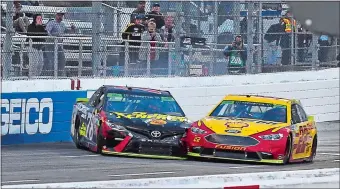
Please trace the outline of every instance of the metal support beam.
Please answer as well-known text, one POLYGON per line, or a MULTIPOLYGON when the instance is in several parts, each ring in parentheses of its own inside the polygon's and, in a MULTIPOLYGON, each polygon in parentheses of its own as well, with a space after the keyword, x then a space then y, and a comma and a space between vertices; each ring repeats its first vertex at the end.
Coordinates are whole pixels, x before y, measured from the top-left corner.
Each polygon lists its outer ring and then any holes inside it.
POLYGON ((99 76, 99 70, 101 63, 101 59, 100 55, 101 47, 100 43, 101 41, 101 16, 102 18, 101 11, 101 1, 93 1, 92 4, 92 14, 93 16, 92 23, 92 66, 93 76, 99 76))
POLYGON ((10 77, 12 62, 12 55, 13 51, 12 46, 12 37, 14 33, 13 23, 12 16, 14 12, 13 7, 13 0, 9 0, 7 1, 6 2, 6 16, 5 20, 6 26, 6 33, 4 42, 2 55, 3 69, 3 78, 6 79, 10 77))

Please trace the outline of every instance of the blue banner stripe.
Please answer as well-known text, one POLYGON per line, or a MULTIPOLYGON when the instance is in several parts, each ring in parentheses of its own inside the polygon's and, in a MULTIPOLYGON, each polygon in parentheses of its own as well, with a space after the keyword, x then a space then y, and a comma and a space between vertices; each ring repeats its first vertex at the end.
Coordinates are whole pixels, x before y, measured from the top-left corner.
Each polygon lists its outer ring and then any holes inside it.
POLYGON ((70 135, 71 119, 73 107, 76 101, 76 98, 87 98, 87 91, 59 91, 57 92, 47 92, 7 93, 2 93, 1 100, 1 114, 2 144, 6 145, 13 144, 35 143, 50 142, 62 142, 71 140, 70 135))

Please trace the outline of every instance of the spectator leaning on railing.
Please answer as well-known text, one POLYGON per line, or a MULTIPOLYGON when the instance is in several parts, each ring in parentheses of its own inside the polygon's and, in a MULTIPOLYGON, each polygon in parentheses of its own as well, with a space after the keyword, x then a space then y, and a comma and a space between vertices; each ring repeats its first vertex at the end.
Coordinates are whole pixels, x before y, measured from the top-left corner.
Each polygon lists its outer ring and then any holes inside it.
MULTIPOLYGON (((63 21, 63 17, 65 13, 59 10, 56 14, 55 20, 51 20, 47 23, 46 27, 46 31, 47 31, 49 36, 54 36, 58 37, 62 36, 66 33, 75 33, 76 28, 72 23, 71 25, 71 29, 68 29, 63 21)), ((65 70, 65 64, 66 64, 65 60, 65 56, 63 46, 62 44, 58 46, 58 68, 59 74, 57 75, 64 76, 66 75, 64 68, 65 70)), ((44 70, 48 71, 49 72, 54 70, 54 46, 53 44, 51 45, 47 45, 47 62, 48 62, 45 66, 44 70)), ((58 43, 62 43, 63 39, 58 39, 58 43)), ((47 41, 54 43, 54 39, 51 39, 47 41)))
MULTIPOLYGON (((29 50, 29 55, 28 53, 29 61, 29 76, 39 76, 41 73, 43 68, 44 62, 43 52, 44 46, 43 44, 32 44, 32 49, 29 50)), ((37 14, 33 16, 33 20, 31 24, 28 27, 27 35, 30 36, 46 36, 48 35, 46 30, 45 29, 42 24, 42 16, 41 14, 37 14)), ((26 41, 28 42, 31 39, 32 39, 32 42, 38 42, 42 43, 46 40, 42 38, 29 38, 29 36, 26 41)))
POLYGON ((139 67, 144 69, 145 71, 147 64, 147 57, 150 57, 150 61, 151 73, 158 74, 162 74, 162 70, 164 69, 164 64, 162 64, 158 61, 159 59, 159 49, 155 49, 155 47, 158 47, 163 46, 159 43, 156 43, 162 41, 160 34, 156 32, 156 23, 152 22, 148 22, 148 30, 143 32, 141 39, 142 40, 141 47, 139 51, 139 60, 143 61, 141 62, 139 67), (150 52, 147 50, 148 46, 150 46, 150 52), (154 41, 152 42, 144 42, 146 41, 154 41))
MULTIPOLYGON (((144 25, 141 24, 142 20, 144 17, 144 15, 137 15, 135 19, 134 18, 134 23, 129 24, 125 30, 122 34, 122 39, 127 40, 132 40, 139 41, 141 40, 141 36, 145 29, 144 25)), ((140 46, 140 42, 128 42, 129 46, 129 53, 130 63, 136 63, 138 58, 138 50, 138 46, 140 46), (137 47, 133 47, 133 46, 137 46, 137 47)), ((123 45, 126 43, 124 42, 121 44, 123 45)), ((124 60, 120 61, 123 62, 124 62, 124 60)))

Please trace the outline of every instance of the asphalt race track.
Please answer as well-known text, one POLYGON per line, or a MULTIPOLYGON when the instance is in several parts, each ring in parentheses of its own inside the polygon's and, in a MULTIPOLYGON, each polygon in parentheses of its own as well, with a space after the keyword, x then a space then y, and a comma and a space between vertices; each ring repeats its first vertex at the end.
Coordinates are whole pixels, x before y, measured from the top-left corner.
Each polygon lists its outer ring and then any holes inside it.
POLYGON ((339 122, 335 123, 319 123, 319 140, 318 153, 314 163, 305 163, 293 164, 285 166, 279 165, 271 165, 248 163, 230 162, 175 160, 166 160, 135 158, 129 158, 99 155, 91 152, 76 149, 73 143, 59 143, 12 146, 2 146, 2 172, 2 185, 47 183, 66 182, 91 181, 140 178, 184 176, 237 173, 295 170, 323 168, 334 168, 339 167, 339 127, 339 122))

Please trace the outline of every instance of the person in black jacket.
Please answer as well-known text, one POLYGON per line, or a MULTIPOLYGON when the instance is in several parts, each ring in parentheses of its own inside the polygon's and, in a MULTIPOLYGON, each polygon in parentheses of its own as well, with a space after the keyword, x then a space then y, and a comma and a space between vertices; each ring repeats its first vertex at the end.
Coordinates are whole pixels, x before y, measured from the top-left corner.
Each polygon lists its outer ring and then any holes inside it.
POLYGON ((266 43, 267 48, 265 48, 266 57, 267 57, 266 63, 272 65, 277 65, 281 64, 280 57, 281 59, 281 52, 279 46, 280 41, 282 34, 283 33, 279 33, 282 31, 282 25, 279 23, 271 25, 264 36, 264 40, 268 43, 266 43))
MULTIPOLYGON (((44 62, 43 54, 44 44, 40 44, 46 41, 42 38, 33 38, 27 37, 27 42, 31 39, 33 43, 41 43, 39 44, 32 44, 32 48, 30 48, 28 58, 29 56, 29 76, 38 76, 41 74, 43 67, 44 62)), ((27 32, 27 36, 46 36, 48 35, 42 23, 42 15, 40 14, 35 14, 34 16, 33 14, 33 19, 32 23, 28 26, 27 32)))
MULTIPOLYGON (((136 9, 134 10, 130 16, 130 23, 134 23, 137 16, 140 15, 145 15, 146 11, 145 13, 145 7, 146 1, 139 1, 139 2, 136 9)), ((145 16, 143 19, 143 22, 145 22, 145 16)))
MULTIPOLYGON (((135 21, 134 19, 134 23, 129 24, 125 30, 122 34, 122 39, 127 40, 133 40, 140 41, 142 33, 145 31, 145 26, 141 24, 144 15, 137 15, 135 21)), ((129 46, 129 52, 130 62, 136 63, 136 62, 138 58, 138 54, 139 50, 140 42, 128 42, 129 46), (138 47, 133 47, 136 46, 138 47)), ((124 44, 125 44, 125 42, 121 43, 124 44)))
POLYGON ((154 3, 152 9, 152 11, 146 14, 146 20, 149 20, 153 18, 155 21, 157 30, 158 30, 163 26, 165 25, 164 18, 162 13, 160 13, 160 5, 158 3, 154 3))

